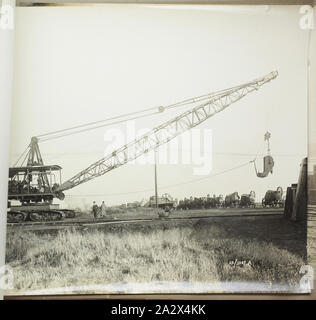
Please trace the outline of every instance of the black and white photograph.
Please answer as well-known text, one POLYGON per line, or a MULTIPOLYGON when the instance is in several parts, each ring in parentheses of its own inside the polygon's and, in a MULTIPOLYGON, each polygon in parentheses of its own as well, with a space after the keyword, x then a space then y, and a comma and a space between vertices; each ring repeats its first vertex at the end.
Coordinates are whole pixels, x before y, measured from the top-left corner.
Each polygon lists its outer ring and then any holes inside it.
POLYGON ((64 6, 24 6, 15 8, 11 114, 9 120, 9 157, 7 185, 5 270, 7 277, 6 295, 84 294, 237 293, 311 293, 315 244, 312 234, 316 215, 316 158, 309 157, 309 61, 313 38, 313 7, 265 5, 97 4, 64 6))

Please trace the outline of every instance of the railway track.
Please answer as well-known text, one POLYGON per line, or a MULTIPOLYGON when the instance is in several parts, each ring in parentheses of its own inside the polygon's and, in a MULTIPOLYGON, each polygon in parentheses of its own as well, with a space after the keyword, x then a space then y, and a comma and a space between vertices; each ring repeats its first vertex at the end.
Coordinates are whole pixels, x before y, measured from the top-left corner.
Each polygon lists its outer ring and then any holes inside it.
POLYGON ((35 222, 29 221, 25 222, 7 223, 7 227, 13 227, 34 226, 74 226, 79 225, 77 226, 90 225, 98 225, 116 223, 123 223, 133 221, 135 222, 140 221, 140 222, 145 221, 150 221, 154 219, 129 219, 119 220, 113 219, 115 220, 103 220, 95 221, 97 220, 76 221, 64 221, 66 220, 58 221, 39 222, 35 222))
POLYGON ((315 222, 316 218, 316 205, 309 204, 307 208, 308 216, 308 220, 314 220, 315 222))
POLYGON ((38 230, 71 228, 93 227, 105 225, 127 224, 136 223, 146 223, 156 221, 173 221, 194 220, 220 218, 245 217, 258 217, 275 216, 279 216, 283 215, 283 211, 268 211, 259 213, 249 212, 222 214, 201 215, 183 216, 179 217, 179 216, 174 217, 162 218, 155 217, 145 218, 123 219, 103 220, 95 221, 97 220, 74 221, 65 221, 35 222, 11 223, 7 223, 8 230, 12 229, 11 230, 19 228, 26 228, 27 230, 38 229, 38 230))

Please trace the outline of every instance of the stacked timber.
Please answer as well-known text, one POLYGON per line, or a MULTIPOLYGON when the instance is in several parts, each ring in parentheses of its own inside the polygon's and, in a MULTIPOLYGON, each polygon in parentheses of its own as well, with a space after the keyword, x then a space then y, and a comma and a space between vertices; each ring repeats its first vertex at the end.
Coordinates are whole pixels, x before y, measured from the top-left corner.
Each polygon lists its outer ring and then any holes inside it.
POLYGON ((316 165, 313 166, 313 170, 308 176, 308 203, 311 205, 316 205, 316 165))
POLYGON ((312 204, 308 204, 307 228, 307 244, 308 264, 311 265, 316 271, 316 205, 312 204))
POLYGON ((312 173, 308 177, 308 197, 307 218, 307 248, 308 264, 312 266, 316 271, 316 165, 312 168, 314 169, 312 173))
POLYGON ((295 196, 296 196, 297 184, 292 184, 291 186, 287 188, 286 195, 285 206, 284 213, 284 217, 289 219, 291 218, 294 206, 295 196))
POLYGON ((301 164, 300 172, 298 182, 297 184, 293 184, 289 187, 287 189, 286 199, 284 211, 284 217, 296 221, 306 221, 307 215, 307 158, 304 158, 301 164))

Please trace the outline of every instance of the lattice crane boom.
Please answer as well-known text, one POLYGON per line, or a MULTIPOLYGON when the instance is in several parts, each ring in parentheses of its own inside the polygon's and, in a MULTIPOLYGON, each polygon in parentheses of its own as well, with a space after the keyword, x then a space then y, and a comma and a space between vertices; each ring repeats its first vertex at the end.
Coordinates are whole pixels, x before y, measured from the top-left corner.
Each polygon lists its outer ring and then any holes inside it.
POLYGON ((186 131, 200 124, 217 113, 222 111, 233 103, 239 100, 254 90, 258 90, 261 86, 270 81, 278 76, 278 71, 273 71, 267 75, 249 82, 245 84, 217 92, 209 96, 208 100, 190 110, 183 113, 173 119, 162 124, 156 127, 147 133, 123 146, 106 156, 91 165, 60 185, 55 191, 57 196, 64 191, 75 187, 81 184, 100 176, 137 158, 145 153, 158 147, 186 131))

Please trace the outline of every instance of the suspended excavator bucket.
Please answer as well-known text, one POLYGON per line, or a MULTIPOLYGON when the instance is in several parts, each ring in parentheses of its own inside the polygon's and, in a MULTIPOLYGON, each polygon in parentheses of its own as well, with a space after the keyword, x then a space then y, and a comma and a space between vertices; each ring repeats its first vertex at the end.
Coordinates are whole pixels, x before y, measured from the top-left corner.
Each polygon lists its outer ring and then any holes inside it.
MULTIPOLYGON (((264 164, 263 172, 258 172, 256 168, 256 164, 255 167, 257 177, 263 178, 268 176, 269 173, 273 174, 274 161, 272 157, 273 156, 268 155, 263 158, 264 164)), ((254 163, 255 165, 255 162, 254 163)))

